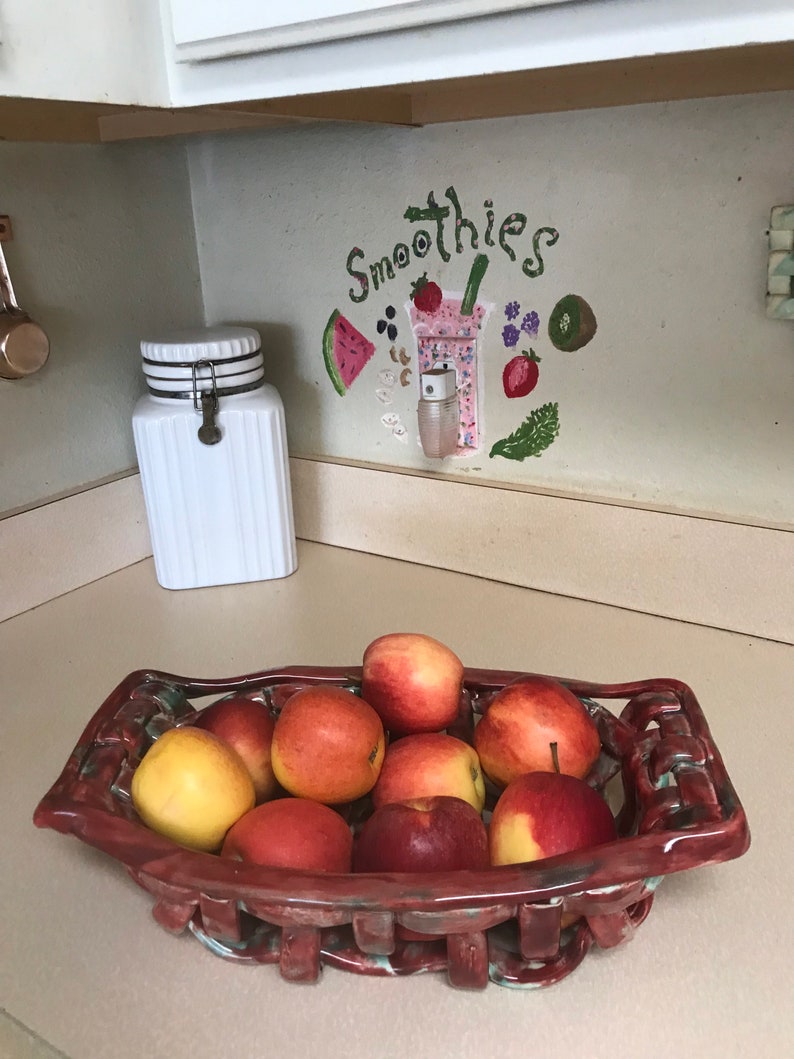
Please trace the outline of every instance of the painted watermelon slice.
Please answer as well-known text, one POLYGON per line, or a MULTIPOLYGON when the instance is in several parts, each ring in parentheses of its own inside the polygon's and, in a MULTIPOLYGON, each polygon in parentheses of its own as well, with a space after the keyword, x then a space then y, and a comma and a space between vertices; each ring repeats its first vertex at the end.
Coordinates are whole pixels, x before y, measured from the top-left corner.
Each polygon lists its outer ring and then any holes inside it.
POLYGON ((329 318, 323 337, 323 354, 326 368, 336 391, 343 397, 375 352, 375 345, 369 340, 336 309, 329 318))

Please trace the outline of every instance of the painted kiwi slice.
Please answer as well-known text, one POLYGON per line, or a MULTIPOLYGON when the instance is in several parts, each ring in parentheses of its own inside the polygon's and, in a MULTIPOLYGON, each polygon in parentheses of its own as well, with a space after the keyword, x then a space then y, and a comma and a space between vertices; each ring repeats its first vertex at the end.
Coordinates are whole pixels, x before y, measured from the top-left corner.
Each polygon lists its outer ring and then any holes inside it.
POLYGON ((558 300, 549 318, 548 329, 549 337, 554 347, 562 351, 575 351, 587 344, 593 337, 597 329, 596 318, 590 306, 581 296, 570 294, 558 300))

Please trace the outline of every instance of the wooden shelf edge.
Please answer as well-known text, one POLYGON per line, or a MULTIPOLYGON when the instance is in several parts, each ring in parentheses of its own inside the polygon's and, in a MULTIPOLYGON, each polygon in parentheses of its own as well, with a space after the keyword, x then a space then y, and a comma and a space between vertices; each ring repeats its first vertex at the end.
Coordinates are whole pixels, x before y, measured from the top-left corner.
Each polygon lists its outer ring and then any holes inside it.
POLYGON ((137 139, 194 135, 251 128, 281 127, 285 125, 326 122, 346 122, 397 125, 410 125, 412 101, 409 95, 395 96, 378 92, 377 97, 357 92, 302 97, 286 100, 247 101, 239 104, 196 108, 154 108, 26 98, 0 97, 0 140, 16 142, 81 143, 103 143, 137 139))
POLYGON ((342 122, 412 126, 523 115, 755 93, 794 90, 794 41, 629 59, 392 86, 191 108, 148 108, 97 103, 0 97, 0 140, 72 143, 99 143, 131 139, 198 134, 248 128, 264 128, 311 122, 342 122))
POLYGON ((794 41, 778 44, 755 45, 635 58, 611 62, 581 64, 412 86, 413 116, 416 123, 425 124, 662 102, 794 89, 794 41))

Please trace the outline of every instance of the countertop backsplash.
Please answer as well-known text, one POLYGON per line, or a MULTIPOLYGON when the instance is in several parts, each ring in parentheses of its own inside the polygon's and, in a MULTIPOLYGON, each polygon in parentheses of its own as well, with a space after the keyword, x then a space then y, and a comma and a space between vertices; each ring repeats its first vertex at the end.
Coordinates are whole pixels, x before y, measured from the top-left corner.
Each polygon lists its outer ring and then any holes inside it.
POLYGON ((268 372, 284 397, 292 455, 351 460, 777 526, 794 524, 794 334, 790 325, 764 316, 769 208, 794 196, 790 143, 794 128, 793 93, 774 94, 577 112, 411 129, 335 125, 209 137, 187 144, 205 311, 208 321, 252 322, 263 330, 268 372), (440 360, 456 370, 460 403, 458 451, 444 461, 426 458, 418 441, 419 375, 440 360))

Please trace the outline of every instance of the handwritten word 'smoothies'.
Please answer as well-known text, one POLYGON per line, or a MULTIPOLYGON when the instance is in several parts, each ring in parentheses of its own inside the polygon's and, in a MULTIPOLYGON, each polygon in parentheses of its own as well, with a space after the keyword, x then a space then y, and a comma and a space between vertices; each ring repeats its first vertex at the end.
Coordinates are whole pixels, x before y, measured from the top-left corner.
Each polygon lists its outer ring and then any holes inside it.
MULTIPOLYGON (((431 189, 423 206, 409 206, 402 216, 413 225, 422 225, 413 229, 410 240, 396 243, 389 254, 368 263, 365 252, 356 246, 348 253, 345 270, 359 285, 349 288, 349 298, 356 303, 366 301, 371 288, 377 291, 400 271, 410 266, 412 258, 423 260, 434 247, 443 262, 449 262, 453 251, 458 254, 479 248, 482 229, 484 245, 492 247, 498 245, 511 261, 519 260, 513 241, 519 239, 527 229, 528 220, 525 214, 513 211, 505 217, 497 229, 492 199, 484 199, 484 221, 477 222, 465 215, 454 187, 450 186, 444 194, 450 205, 440 204, 431 189), (361 261, 363 267, 353 267, 361 261)), ((540 277, 545 267, 541 249, 555 245, 560 233, 553 227, 541 226, 533 232, 531 253, 520 262, 523 273, 530 278, 540 277)))

